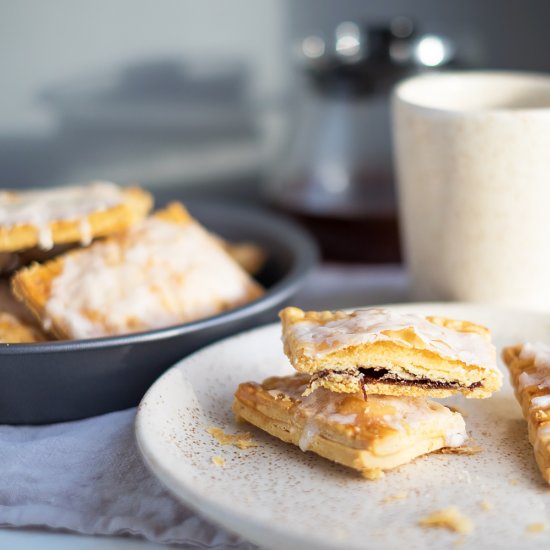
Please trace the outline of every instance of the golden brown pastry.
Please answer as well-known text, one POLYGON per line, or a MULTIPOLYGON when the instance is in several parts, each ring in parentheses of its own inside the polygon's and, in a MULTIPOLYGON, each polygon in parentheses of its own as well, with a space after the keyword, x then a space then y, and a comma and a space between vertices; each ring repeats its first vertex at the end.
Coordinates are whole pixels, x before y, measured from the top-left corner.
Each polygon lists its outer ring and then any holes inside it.
POLYGON ((297 308, 290 307, 281 311, 284 350, 295 370, 313 375, 307 392, 321 386, 332 391, 353 393, 360 390, 367 394, 445 397, 460 392, 467 397, 486 398, 501 387, 502 377, 496 363, 496 354, 488 329, 477 324, 440 317, 424 317, 414 314, 405 314, 379 308, 363 309, 350 313, 341 311, 305 312, 297 308))
MULTIPOLYGON (((93 182, 86 185, 23 191, 0 191, 0 253, 18 252, 35 247, 48 250, 59 244, 80 242, 85 245, 89 244, 94 238, 109 235, 126 229, 145 217, 153 205, 151 194, 137 187, 122 188, 114 184, 106 182, 93 182)), ((12 258, 5 255, 3 262, 8 263, 12 258)))
POLYGON ((4 344, 7 343, 31 343, 40 342, 46 340, 45 336, 40 330, 33 326, 25 323, 10 313, 0 311, 0 343, 4 344))
POLYGON ((0 279, 0 343, 26 343, 39 342, 49 340, 37 325, 36 320, 25 307, 16 300, 12 294, 7 280, 0 279))
POLYGON ((522 408, 523 414, 528 423, 529 439, 534 449, 535 457, 543 478, 550 484, 550 346, 541 343, 527 344, 508 347, 503 350, 503 358, 509 370, 516 397, 522 408))
POLYGON ((370 479, 380 477, 385 470, 392 469, 409 462, 419 456, 446 447, 456 447, 461 445, 467 437, 463 417, 438 403, 420 398, 368 395, 366 399, 360 394, 337 394, 321 388, 304 398, 303 394, 308 385, 310 376, 303 374, 298 374, 291 376, 270 378, 259 384, 251 382, 240 384, 235 394, 233 410, 237 418, 247 421, 281 440, 300 446, 303 451, 310 450, 326 458, 357 470, 370 479))
POLYGON ((36 323, 36 320, 32 314, 19 302, 16 299, 13 295, 10 288, 9 280, 1 278, 0 281, 0 312, 8 313, 15 317, 25 324, 31 324, 36 323))
POLYGON ((12 280, 13 293, 39 318, 44 328, 61 338, 89 338, 134 332, 169 326, 210 316, 253 300, 263 291, 227 254, 205 229, 192 218, 181 204, 174 203, 124 232, 96 242, 87 248, 70 252, 42 265, 37 264, 16 273, 12 280))

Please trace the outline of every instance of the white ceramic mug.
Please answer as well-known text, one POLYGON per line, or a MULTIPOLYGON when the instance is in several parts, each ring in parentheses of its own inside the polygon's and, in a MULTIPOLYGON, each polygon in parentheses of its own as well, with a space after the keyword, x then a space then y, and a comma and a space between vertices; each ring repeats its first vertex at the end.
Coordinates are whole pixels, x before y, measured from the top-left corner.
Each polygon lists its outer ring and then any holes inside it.
POLYGON ((424 75, 405 80, 395 88, 392 99, 394 148, 397 171, 400 218, 405 257, 411 273, 414 299, 461 300, 513 305, 550 311, 550 75, 496 72, 459 72, 424 75))

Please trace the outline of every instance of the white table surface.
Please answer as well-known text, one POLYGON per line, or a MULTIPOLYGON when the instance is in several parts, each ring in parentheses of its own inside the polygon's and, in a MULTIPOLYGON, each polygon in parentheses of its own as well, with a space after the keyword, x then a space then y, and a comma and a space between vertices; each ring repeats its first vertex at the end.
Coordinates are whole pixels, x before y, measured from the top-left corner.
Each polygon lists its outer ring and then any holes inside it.
MULTIPOLYGON (((404 302, 408 301, 408 278, 402 267, 394 265, 382 266, 359 266, 325 265, 314 272, 294 301, 295 305, 307 309, 328 309, 349 308, 357 306, 404 302)), ((156 550, 169 548, 168 546, 151 543, 128 537, 98 537, 34 530, 0 529, 0 547, 12 550, 25 550, 36 548, 43 550, 127 550, 131 549, 156 550)))

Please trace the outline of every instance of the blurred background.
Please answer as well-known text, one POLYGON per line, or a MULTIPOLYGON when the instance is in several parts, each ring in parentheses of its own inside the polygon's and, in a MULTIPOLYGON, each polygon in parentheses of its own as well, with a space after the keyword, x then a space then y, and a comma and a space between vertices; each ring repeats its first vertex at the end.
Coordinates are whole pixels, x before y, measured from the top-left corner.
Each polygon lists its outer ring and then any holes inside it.
POLYGON ((400 260, 392 171, 388 99, 391 88, 399 79, 425 71, 486 68, 550 72, 548 27, 550 3, 533 0, 454 0, 443 3, 436 0, 339 1, 213 0, 50 0, 46 2, 0 0, 0 63, 3 78, 0 93, 0 186, 11 188, 38 187, 104 179, 123 184, 138 182, 162 197, 201 197, 248 203, 285 212, 306 225, 317 236, 326 259, 349 262, 396 262, 400 260))

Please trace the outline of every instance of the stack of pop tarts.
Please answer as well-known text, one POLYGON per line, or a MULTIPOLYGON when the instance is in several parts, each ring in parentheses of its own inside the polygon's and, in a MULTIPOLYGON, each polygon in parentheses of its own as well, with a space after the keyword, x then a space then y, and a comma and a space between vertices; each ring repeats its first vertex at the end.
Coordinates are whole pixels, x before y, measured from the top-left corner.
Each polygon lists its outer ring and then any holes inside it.
POLYGON ((110 182, 91 182, 85 185, 25 191, 0 190, 0 275, 11 276, 10 284, 0 278, 0 343, 28 343, 51 339, 78 339, 109 336, 161 328, 204 318, 244 304, 260 296, 264 289, 246 271, 255 272, 263 261, 263 253, 252 244, 237 245, 228 243, 209 232, 189 214, 181 203, 173 203, 149 216, 153 203, 152 195, 137 187, 120 187, 110 182), (19 308, 15 298, 23 305, 19 308))
POLYGON ((460 393, 469 398, 486 398, 501 387, 502 376, 496 364, 496 354, 488 329, 473 323, 438 317, 426 317, 377 308, 358 310, 354 312, 305 312, 295 308, 286 308, 281 313, 284 350, 297 374, 283 377, 272 377, 259 384, 251 382, 241 384, 235 393, 234 410, 236 416, 285 441, 357 470, 369 478, 380 477, 385 471, 406 463, 421 455, 445 448, 461 447, 467 438, 464 420, 459 413, 426 398, 441 398, 460 393))

